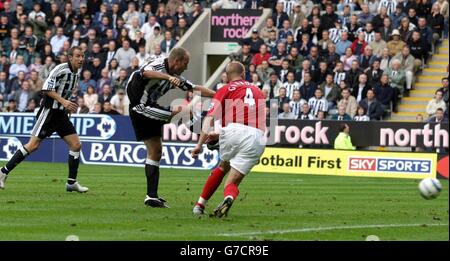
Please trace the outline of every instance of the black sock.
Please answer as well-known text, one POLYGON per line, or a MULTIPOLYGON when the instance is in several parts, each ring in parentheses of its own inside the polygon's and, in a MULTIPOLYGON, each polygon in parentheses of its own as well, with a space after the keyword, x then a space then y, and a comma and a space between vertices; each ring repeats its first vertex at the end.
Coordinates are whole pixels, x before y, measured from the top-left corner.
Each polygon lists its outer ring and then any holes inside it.
POLYGON ((21 148, 17 150, 13 156, 3 168, 1 168, 1 171, 5 174, 7 174, 13 170, 18 164, 22 162, 29 153, 25 148, 26 147, 21 147, 21 148))
POLYGON ((149 159, 147 159, 145 167, 145 170, 147 182, 147 195, 150 197, 154 198, 158 198, 158 193, 159 173, 159 162, 154 161, 149 159))
POLYGON ((79 161, 80 152, 69 151, 68 163, 69 169, 69 174, 67 182, 69 185, 74 184, 76 181, 78 171, 79 163, 80 159, 79 161))

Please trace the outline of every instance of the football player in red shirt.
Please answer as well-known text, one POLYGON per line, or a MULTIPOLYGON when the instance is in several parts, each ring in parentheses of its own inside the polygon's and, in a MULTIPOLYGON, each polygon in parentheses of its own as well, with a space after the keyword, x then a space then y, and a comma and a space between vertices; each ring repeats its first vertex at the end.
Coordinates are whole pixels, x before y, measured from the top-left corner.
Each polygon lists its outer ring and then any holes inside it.
POLYGON ((201 195, 193 210, 194 214, 199 215, 203 214, 207 202, 221 183, 225 175, 229 172, 225 185, 223 202, 218 206, 214 212, 214 216, 221 217, 226 215, 239 193, 238 187, 243 179, 257 163, 265 148, 264 134, 266 126, 265 123, 265 100, 264 95, 260 89, 252 84, 244 80, 245 71, 244 67, 241 63, 234 61, 227 65, 226 72, 230 83, 218 90, 214 97, 209 111, 203 123, 202 131, 198 143, 191 153, 192 157, 196 158, 200 152, 204 143, 219 139, 219 148, 221 163, 219 167, 213 169, 205 184, 201 195), (222 127, 219 133, 210 131, 215 120, 222 120, 222 127))

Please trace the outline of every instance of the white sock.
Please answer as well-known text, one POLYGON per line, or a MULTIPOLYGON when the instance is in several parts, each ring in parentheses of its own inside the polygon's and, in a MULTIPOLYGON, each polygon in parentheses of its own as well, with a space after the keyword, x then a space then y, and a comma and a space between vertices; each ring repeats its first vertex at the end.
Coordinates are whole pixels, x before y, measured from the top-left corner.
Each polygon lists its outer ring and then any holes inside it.
POLYGON ((208 200, 205 199, 201 197, 200 196, 197 202, 198 203, 202 205, 202 206, 206 206, 206 205, 208 201, 208 200))
POLYGON ((235 199, 230 195, 226 197, 225 196, 224 200, 228 198, 231 198, 233 200, 235 199))

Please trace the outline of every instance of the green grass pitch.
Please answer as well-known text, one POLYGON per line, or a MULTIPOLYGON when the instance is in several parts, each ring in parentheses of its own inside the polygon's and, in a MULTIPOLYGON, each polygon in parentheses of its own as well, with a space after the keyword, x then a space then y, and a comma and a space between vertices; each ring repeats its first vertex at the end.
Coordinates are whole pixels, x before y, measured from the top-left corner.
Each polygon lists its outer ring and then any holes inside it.
MULTIPOLYGON (((67 166, 63 164, 36 163, 24 162, 16 168, 7 181, 5 190, 0 190, 0 240, 65 240, 68 235, 76 235, 82 240, 271 240, 365 240, 368 235, 376 235, 382 240, 449 240, 449 216, 448 181, 442 181, 443 191, 437 199, 428 201, 421 198, 417 190, 418 180, 363 178, 299 175, 286 175, 259 173, 251 173, 240 187, 241 194, 231 209, 227 218, 219 219, 206 217, 198 218, 191 214, 192 206, 198 197, 209 172, 205 171, 161 169, 159 193, 170 203, 171 209, 150 209, 143 204, 145 193, 145 178, 142 168, 80 165, 79 182, 91 189, 87 194, 65 193, 67 166)), ((213 210, 222 199, 222 185, 208 204, 207 211, 213 210)))

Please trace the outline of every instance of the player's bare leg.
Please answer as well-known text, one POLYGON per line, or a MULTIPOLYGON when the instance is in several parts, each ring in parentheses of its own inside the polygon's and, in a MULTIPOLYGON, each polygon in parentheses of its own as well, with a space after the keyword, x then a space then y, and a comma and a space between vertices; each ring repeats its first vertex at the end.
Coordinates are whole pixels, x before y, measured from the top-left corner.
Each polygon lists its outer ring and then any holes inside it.
POLYGON ((13 156, 8 162, 5 166, 0 169, 0 189, 4 189, 5 187, 5 183, 9 173, 19 164, 30 154, 36 150, 40 145, 41 141, 42 140, 34 136, 32 136, 27 144, 17 150, 13 156))
POLYGON ((162 146, 161 137, 156 136, 149 139, 144 140, 147 150, 147 156, 145 168, 145 172, 147 181, 147 193, 146 197, 144 201, 145 205, 152 207, 161 208, 168 208, 168 205, 166 204, 166 200, 158 196, 158 192, 159 176, 160 175, 159 168, 160 161, 162 154, 162 146))
POLYGON ((68 162, 69 173, 66 185, 66 191, 70 192, 75 191, 81 193, 87 192, 89 189, 80 185, 76 180, 77 178, 78 170, 80 159, 80 155, 81 145, 79 137, 76 133, 63 137, 63 139, 69 147, 69 151, 68 162))
POLYGON ((215 216, 220 218, 221 217, 225 215, 226 216, 233 203, 236 199, 239 194, 239 190, 238 187, 241 182, 244 178, 245 176, 237 170, 232 167, 231 168, 230 172, 225 183, 224 194, 224 201, 215 209, 214 214, 215 216))
POLYGON ((204 214, 204 210, 208 201, 215 192, 221 183, 225 175, 229 172, 230 168, 229 162, 225 161, 221 161, 220 165, 213 169, 208 177, 207 181, 206 181, 201 195, 198 200, 193 209, 193 214, 200 215, 204 214))

